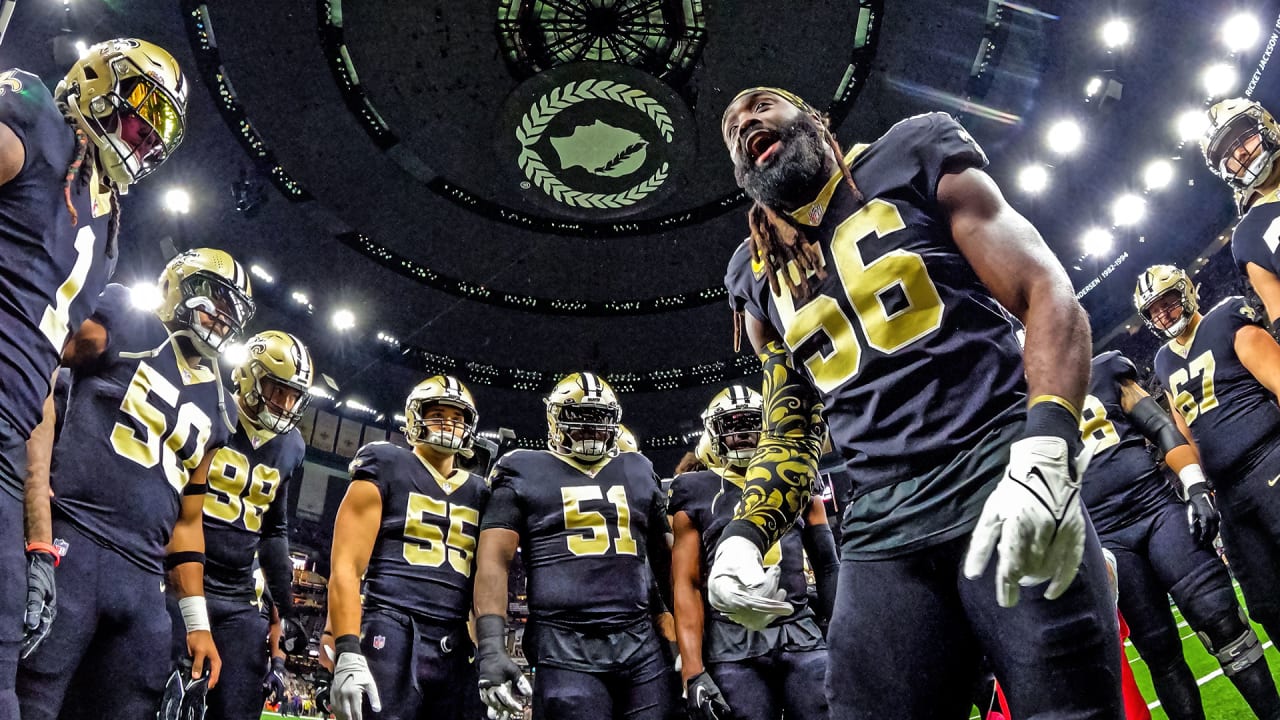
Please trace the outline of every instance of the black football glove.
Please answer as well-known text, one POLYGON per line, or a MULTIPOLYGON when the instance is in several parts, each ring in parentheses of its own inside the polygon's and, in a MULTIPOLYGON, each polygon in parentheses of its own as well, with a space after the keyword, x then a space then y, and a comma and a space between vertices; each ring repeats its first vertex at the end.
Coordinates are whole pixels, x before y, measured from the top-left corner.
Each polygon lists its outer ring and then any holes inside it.
POLYGON ((330 694, 333 676, 332 672, 320 666, 314 673, 314 697, 316 704, 323 712, 325 717, 332 715, 332 710, 330 694))
POLYGON ((286 696, 285 675, 285 658, 272 657, 267 672, 262 681, 262 688, 264 700, 269 699, 273 696, 282 701, 286 696))
POLYGON ((489 717, 522 717, 523 703, 532 696, 532 689, 520 668, 508 655, 505 645, 506 620, 498 615, 481 615, 476 622, 479 690, 482 701, 489 709, 489 717))
POLYGON ((1209 489, 1206 483, 1198 483, 1188 488, 1187 514, 1190 531, 1197 543, 1206 548, 1210 546, 1217 535, 1219 526, 1219 514, 1209 489))
POLYGON ((691 678, 687 681, 686 702, 688 711, 692 720, 729 720, 734 717, 720 690, 708 673, 704 670, 691 678))
POLYGON ((55 556, 45 550, 32 550, 27 552, 27 594, 24 624, 24 634, 21 657, 25 658, 31 655, 48 634, 56 615, 55 556))

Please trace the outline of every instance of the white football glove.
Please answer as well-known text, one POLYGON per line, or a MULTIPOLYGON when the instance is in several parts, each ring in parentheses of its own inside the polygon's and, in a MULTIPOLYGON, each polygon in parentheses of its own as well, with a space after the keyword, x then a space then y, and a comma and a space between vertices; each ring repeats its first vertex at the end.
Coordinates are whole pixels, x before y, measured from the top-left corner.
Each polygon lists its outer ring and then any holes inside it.
POLYGON ((754 631, 764 630, 775 618, 792 614, 794 610, 791 604, 785 601, 786 591, 779 589, 781 566, 775 566, 766 571, 763 566, 761 553, 755 545, 743 537, 731 536, 720 542, 707 581, 709 603, 736 623, 754 631))
POLYGON ((333 711, 339 720, 362 720, 362 703, 364 696, 368 696, 371 708, 375 712, 381 712, 380 697, 364 656, 353 652, 342 652, 338 656, 333 673, 330 695, 333 711))
POLYGON ((1012 444, 1005 474, 986 502, 972 536, 964 567, 964 574, 972 580, 983 573, 998 542, 996 577, 997 602, 1003 607, 1013 607, 1019 600, 1019 586, 1029 586, 1051 581, 1043 596, 1051 600, 1061 596, 1075 578, 1083 553, 1085 527, 1080 500, 1080 480, 1088 461, 1088 451, 1083 452, 1074 462, 1074 474, 1066 440, 1057 437, 1039 436, 1022 439, 1012 444))

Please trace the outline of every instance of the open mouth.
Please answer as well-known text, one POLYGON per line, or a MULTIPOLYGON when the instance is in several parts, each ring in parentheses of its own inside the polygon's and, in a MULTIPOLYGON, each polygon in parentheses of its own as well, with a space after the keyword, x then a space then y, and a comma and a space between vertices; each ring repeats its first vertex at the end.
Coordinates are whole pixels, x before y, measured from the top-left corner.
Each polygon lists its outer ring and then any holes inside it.
POLYGON ((744 145, 748 156, 754 164, 760 164, 773 154, 779 145, 781 138, 780 134, 775 131, 767 129, 758 129, 750 134, 745 140, 744 145))

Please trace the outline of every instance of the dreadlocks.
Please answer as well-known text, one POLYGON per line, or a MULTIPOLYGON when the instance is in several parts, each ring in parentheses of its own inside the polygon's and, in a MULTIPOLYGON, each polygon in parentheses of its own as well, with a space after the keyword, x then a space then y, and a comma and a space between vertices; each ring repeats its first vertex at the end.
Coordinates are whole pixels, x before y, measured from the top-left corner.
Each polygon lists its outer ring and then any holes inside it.
MULTIPOLYGON (((70 163, 67 168, 64 183, 64 201, 69 212, 72 226, 78 225, 78 214, 72 200, 72 185, 80 180, 82 173, 91 170, 85 166, 90 144, 87 134, 82 130, 66 108, 64 102, 60 101, 65 121, 73 128, 75 135, 75 149, 70 163)), ((106 247, 106 257, 113 259, 117 256, 118 245, 118 234, 121 214, 118 194, 114 185, 110 185, 110 200, 111 204, 106 247)))
MULTIPOLYGON (((755 263, 764 267, 772 293, 780 296, 783 283, 794 300, 805 301, 812 295, 811 276, 820 280, 826 277, 821 250, 816 243, 810 240, 802 227, 792 223, 761 203, 755 201, 748 215, 750 231, 749 246, 755 263)), ((823 139, 833 152, 838 166, 845 181, 860 203, 862 195, 853 179, 842 150, 830 130, 828 119, 791 93, 774 93, 794 104, 816 122, 823 139)))

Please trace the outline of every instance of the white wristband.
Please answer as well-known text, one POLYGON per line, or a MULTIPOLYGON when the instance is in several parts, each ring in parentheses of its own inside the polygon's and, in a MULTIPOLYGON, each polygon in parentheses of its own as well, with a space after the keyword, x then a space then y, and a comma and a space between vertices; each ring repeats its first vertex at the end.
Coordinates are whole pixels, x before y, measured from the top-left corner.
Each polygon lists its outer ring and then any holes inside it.
POLYGON ((210 631, 210 625, 207 610, 206 599, 202 596, 191 596, 178 599, 178 605, 181 612, 187 633, 199 631, 210 631))
POLYGON ((1195 463, 1185 466, 1178 474, 1183 485, 1184 493, 1184 497, 1188 497, 1190 488, 1194 485, 1201 483, 1206 483, 1207 479, 1200 465, 1195 463))

